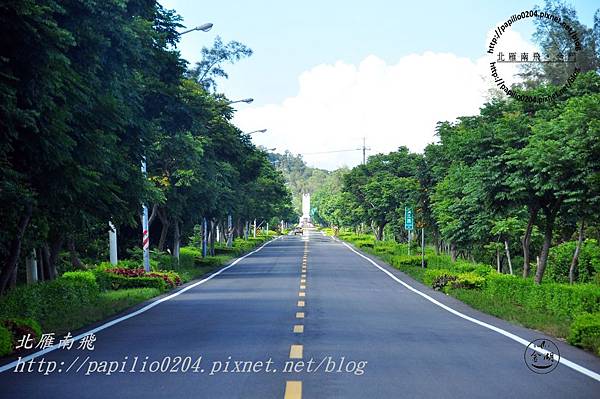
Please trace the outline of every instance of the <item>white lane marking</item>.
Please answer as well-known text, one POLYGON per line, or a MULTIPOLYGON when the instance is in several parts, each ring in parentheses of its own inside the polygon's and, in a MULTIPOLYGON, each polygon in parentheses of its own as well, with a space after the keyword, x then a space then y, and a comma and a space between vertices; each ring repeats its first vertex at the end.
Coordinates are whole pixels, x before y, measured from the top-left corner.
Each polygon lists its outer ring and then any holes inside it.
MULTIPOLYGON (((345 242, 340 242, 353 252, 368 261, 391 278, 411 291, 421 296, 427 300, 449 312, 457 316, 503 335, 527 347, 530 342, 516 335, 497 327, 474 318, 466 315, 438 301, 426 294, 418 290, 401 280, 369 258, 358 252, 345 242)), ((561 356, 560 363, 595 380, 600 382, 600 374, 590 370, 561 356)), ((536 346, 532 348, 541 353, 545 354, 550 352, 536 346)))
MULTIPOLYGON (((171 299, 189 290, 210 280, 234 266, 241 261, 255 253, 261 250, 267 245, 282 237, 280 236, 274 239, 263 244, 263 245, 247 254, 235 260, 227 266, 205 278, 170 295, 155 301, 134 312, 127 314, 74 337, 73 340, 77 341, 86 336, 103 330, 130 318, 134 317, 145 312, 161 303, 171 299)), ((21 358, 20 362, 23 363, 51 352, 59 348, 59 343, 40 351, 31 354, 25 357, 21 358)), ((0 373, 14 368, 20 361, 16 360, 0 367, 0 373)))

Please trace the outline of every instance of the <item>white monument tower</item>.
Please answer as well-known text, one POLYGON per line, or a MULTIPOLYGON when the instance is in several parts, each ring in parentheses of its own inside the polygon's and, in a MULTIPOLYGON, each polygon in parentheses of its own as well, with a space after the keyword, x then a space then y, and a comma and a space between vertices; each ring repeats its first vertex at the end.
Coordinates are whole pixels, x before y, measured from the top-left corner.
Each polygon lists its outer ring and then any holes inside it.
POLYGON ((300 224, 302 225, 310 223, 310 193, 303 193, 302 200, 302 216, 300 220, 300 224))

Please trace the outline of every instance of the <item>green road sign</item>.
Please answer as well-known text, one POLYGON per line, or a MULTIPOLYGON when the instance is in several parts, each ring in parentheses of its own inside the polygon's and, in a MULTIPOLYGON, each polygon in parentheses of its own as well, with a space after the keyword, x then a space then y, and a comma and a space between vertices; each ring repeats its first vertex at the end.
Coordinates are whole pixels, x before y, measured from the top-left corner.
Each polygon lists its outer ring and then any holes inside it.
POLYGON ((413 209, 410 207, 405 207, 405 229, 408 230, 413 230, 414 226, 414 218, 413 209))

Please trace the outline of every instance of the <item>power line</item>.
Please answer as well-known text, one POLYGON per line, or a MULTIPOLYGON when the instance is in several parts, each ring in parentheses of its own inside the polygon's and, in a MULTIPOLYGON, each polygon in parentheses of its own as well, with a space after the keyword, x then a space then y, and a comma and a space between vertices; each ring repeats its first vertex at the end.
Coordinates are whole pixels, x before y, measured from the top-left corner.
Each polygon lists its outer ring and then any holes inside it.
POLYGON ((359 149, 355 149, 337 150, 325 151, 319 152, 303 153, 300 155, 311 155, 322 154, 335 153, 342 152, 359 151, 363 149, 361 148, 357 148, 359 149))
POLYGON ((366 151, 370 151, 372 149, 367 147, 366 146, 366 138, 363 137, 363 146, 360 148, 337 150, 323 151, 317 152, 303 153, 299 155, 314 155, 325 154, 336 153, 347 152, 358 151, 362 151, 363 155, 363 164, 367 163, 366 162, 366 151))

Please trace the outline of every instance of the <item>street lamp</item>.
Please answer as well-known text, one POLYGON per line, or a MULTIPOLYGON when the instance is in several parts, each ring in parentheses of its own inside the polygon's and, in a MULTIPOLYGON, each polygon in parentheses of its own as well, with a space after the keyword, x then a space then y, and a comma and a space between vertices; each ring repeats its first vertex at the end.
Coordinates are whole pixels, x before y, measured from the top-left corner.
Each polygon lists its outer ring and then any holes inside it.
POLYGON ((266 129, 259 129, 261 130, 257 130, 246 133, 244 134, 251 135, 255 133, 264 133, 268 130, 266 129))
POLYGON ((233 101, 229 101, 225 104, 227 105, 231 105, 231 104, 243 102, 249 104, 253 102, 255 100, 252 98, 247 98, 245 99, 237 100, 233 101))
POLYGON ((195 27, 185 31, 178 33, 181 35, 183 35, 189 33, 193 31, 199 31, 208 32, 213 26, 213 24, 211 23, 205 23, 205 24, 195 27))

